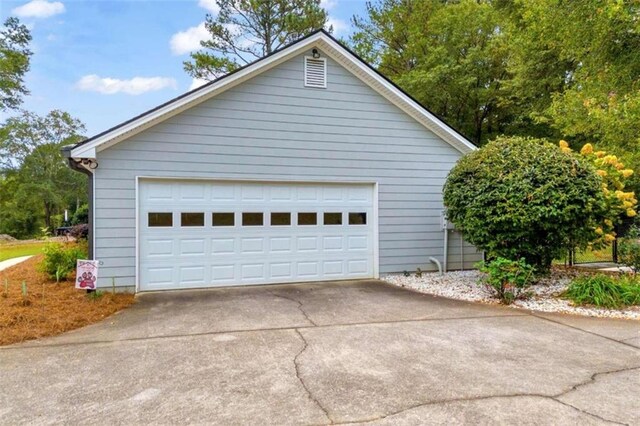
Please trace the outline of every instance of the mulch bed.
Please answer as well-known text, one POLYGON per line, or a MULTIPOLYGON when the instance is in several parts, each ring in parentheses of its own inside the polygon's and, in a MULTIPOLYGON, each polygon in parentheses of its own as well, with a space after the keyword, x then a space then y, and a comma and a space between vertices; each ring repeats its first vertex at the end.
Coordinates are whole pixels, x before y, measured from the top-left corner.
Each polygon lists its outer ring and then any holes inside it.
POLYGON ((115 294, 107 293, 96 299, 90 299, 85 291, 75 289, 73 279, 57 283, 38 270, 38 265, 42 260, 42 255, 38 255, 26 261, 0 272, 0 345, 6 345, 58 334, 97 322, 134 303, 134 294, 119 293, 115 294), (22 281, 27 283, 27 298, 22 297, 22 281), (5 278, 8 283, 8 291, 5 290, 5 278))

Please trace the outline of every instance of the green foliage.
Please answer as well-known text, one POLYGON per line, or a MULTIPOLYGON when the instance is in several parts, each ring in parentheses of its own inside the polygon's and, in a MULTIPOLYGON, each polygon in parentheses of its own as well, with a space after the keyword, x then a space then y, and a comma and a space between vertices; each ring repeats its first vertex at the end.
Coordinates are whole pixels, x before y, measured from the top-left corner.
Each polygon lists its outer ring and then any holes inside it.
POLYGON ((527 288, 533 283, 534 275, 534 267, 526 263, 525 258, 515 261, 499 257, 494 260, 487 263, 482 262, 478 265, 481 272, 487 274, 481 279, 480 283, 493 291, 496 297, 504 304, 509 304, 524 294, 527 288))
POLYGON ((43 226, 52 230, 55 226, 54 216, 74 205, 80 200, 86 200, 86 176, 71 170, 60 152, 62 146, 78 142, 81 138, 80 133, 84 131, 84 125, 65 112, 53 111, 43 117, 24 111, 18 116, 7 118, 0 134, 0 167, 4 172, 0 180, 0 192, 3 196, 0 200, 0 232, 20 237, 36 236, 38 227, 43 226))
POLYGON ((95 302, 96 301, 103 297, 105 293, 103 291, 99 290, 96 290, 92 291, 88 291, 86 295, 88 299, 95 302))
POLYGON ((593 305, 604 308, 617 309, 628 306, 640 304, 640 282, 635 278, 624 276, 618 278, 611 276, 599 274, 592 276, 582 276, 573 280, 564 294, 565 297, 571 300, 578 305, 593 305))
MULTIPOLYGON (((638 1, 613 0, 515 0, 511 1, 467 0, 452 1, 430 0, 415 1, 397 0, 379 0, 368 4, 366 16, 353 18, 355 29, 351 42, 356 51, 426 106, 457 128, 471 140, 481 144, 499 134, 566 139, 575 147, 590 142, 615 151, 631 169, 640 169, 640 28, 638 1)), ((640 192, 640 178, 631 187, 640 192)))
POLYGON ((88 203, 82 203, 76 210, 73 215, 71 219, 71 225, 86 224, 88 223, 88 213, 89 215, 88 207, 88 203))
POLYGON ((633 226, 626 236, 619 241, 618 248, 618 262, 633 269, 635 275, 640 271, 640 228, 637 226, 633 226))
POLYGON ((463 157, 450 172, 444 188, 444 202, 449 220, 462 232, 466 240, 493 257, 503 257, 509 259, 524 259, 541 271, 547 270, 554 258, 560 258, 565 251, 574 248, 583 248, 599 237, 595 230, 606 214, 606 205, 601 186, 601 179, 595 172, 594 168, 583 159, 569 153, 565 153, 552 144, 539 140, 523 138, 498 138, 482 148, 463 157))
POLYGON ((28 47, 32 39, 30 32, 25 25, 20 24, 19 20, 14 17, 8 17, 4 23, 3 27, 0 32, 0 111, 6 111, 10 109, 16 109, 22 102, 22 96, 27 95, 29 93, 24 83, 24 76, 29 71, 31 52, 28 47))
POLYGON ((0 262, 8 259, 25 256, 33 255, 41 253, 43 248, 43 243, 39 242, 34 243, 20 243, 16 244, 8 243, 0 243, 0 262))
POLYGON ((55 243, 50 243, 43 248, 44 255, 44 259, 40 265, 41 270, 47 274, 49 278, 54 279, 58 282, 61 280, 65 280, 70 273, 76 269, 76 260, 86 258, 86 251, 78 245, 66 245, 55 243))
POLYGON ((329 18, 326 12, 320 5, 320 0, 271 0, 267 1, 245 0, 215 0, 220 11, 214 16, 209 14, 206 16, 205 27, 212 38, 201 42, 203 50, 191 54, 192 61, 183 62, 185 71, 193 77, 201 79, 211 79, 235 70, 241 66, 269 54, 278 49, 317 29, 323 28, 329 18))
POLYGON ((506 126, 513 120, 511 111, 502 106, 508 104, 507 94, 503 89, 504 81, 507 77, 508 50, 504 40, 504 18, 498 9, 488 1, 465 0, 453 2, 444 2, 440 0, 425 0, 414 2, 399 0, 385 0, 367 4, 367 16, 352 18, 356 30, 351 39, 355 49, 360 55, 377 65, 381 72, 391 78, 423 104, 460 130, 474 142, 481 143, 507 130, 506 126))

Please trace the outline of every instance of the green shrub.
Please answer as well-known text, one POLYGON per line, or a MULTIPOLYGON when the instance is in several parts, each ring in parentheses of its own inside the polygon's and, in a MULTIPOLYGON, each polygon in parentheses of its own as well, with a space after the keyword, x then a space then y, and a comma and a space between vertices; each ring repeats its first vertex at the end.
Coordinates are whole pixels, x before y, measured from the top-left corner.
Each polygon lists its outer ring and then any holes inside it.
POLYGON ((626 237, 621 239, 618 246, 618 262, 633 269, 635 275, 640 271, 640 228, 633 226, 626 237))
POLYGON ((534 267, 526 263, 523 258, 518 261, 514 261, 500 257, 490 262, 478 265, 481 272, 487 274, 480 280, 480 284, 484 285, 494 292, 495 296, 500 299, 502 303, 509 304, 519 297, 523 295, 527 288, 533 283, 534 277, 534 267))
POLYGON ((56 243, 50 243, 45 246, 43 250, 44 254, 44 259, 40 266, 41 270, 46 273, 49 278, 54 279, 58 282, 67 278, 70 273, 76 269, 76 260, 86 258, 86 251, 80 246, 75 244, 71 245, 67 245, 56 243))
POLYGON ((616 277, 601 274, 590 276, 582 276, 573 280, 564 294, 564 297, 570 299, 577 305, 594 305, 600 307, 616 309, 627 306, 640 304, 640 282, 636 279, 628 276, 616 277))
POLYGON ((606 204, 602 189, 602 178, 596 174, 595 168, 584 159, 574 154, 563 152, 554 145, 538 139, 516 138, 499 138, 462 158, 450 172, 444 188, 444 202, 449 220, 463 233, 465 239, 491 256, 512 259, 526 258, 526 262, 544 271, 549 269, 552 259, 559 258, 571 248, 584 248, 599 237, 596 229, 606 216, 606 204))

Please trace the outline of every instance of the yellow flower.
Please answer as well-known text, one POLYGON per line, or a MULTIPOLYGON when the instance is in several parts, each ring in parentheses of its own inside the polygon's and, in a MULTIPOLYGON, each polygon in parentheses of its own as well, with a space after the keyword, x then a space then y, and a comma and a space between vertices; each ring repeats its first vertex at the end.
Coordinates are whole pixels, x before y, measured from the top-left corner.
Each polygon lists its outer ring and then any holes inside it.
POLYGON ((564 140, 560 140, 559 143, 559 147, 562 148, 568 148, 568 143, 564 140))
POLYGON ((607 172, 604 170, 596 170, 596 172, 599 176, 604 177, 606 177, 607 176, 607 172))
POLYGON ((626 213, 628 217, 633 217, 637 215, 635 214, 637 214, 635 210, 631 209, 627 209, 626 213))
POLYGON ((634 171, 630 169, 625 169, 621 171, 621 175, 622 174, 624 178, 628 178, 633 175, 634 171))
POLYGON ((625 193, 623 191, 617 190, 615 191, 615 195, 618 199, 623 200, 627 198, 625 193))
POLYGON ((625 201, 622 203, 624 208, 629 208, 633 207, 634 203, 633 203, 629 201, 625 201))
POLYGON ((607 164, 611 165, 615 165, 618 161, 617 157, 614 155, 608 155, 604 157, 604 162, 607 164))
POLYGON ((590 143, 586 143, 582 148, 580 152, 583 155, 587 155, 592 153, 593 151, 593 147, 590 143))
POLYGON ((611 242, 615 240, 615 236, 614 236, 610 234, 607 234, 604 236, 604 240, 607 242, 611 242))
POLYGON ((572 152, 572 150, 570 148, 562 147, 561 150, 563 153, 567 153, 567 154, 572 152))
POLYGON ((618 170, 621 170, 625 168, 624 164, 619 162, 620 163, 615 164, 615 168, 618 170))
POLYGON ((605 156, 606 152, 604 151, 598 151, 595 153, 596 157, 601 158, 605 156))
POLYGON ((603 234, 603 229, 601 227, 597 227, 595 230, 596 234, 601 235, 603 234))

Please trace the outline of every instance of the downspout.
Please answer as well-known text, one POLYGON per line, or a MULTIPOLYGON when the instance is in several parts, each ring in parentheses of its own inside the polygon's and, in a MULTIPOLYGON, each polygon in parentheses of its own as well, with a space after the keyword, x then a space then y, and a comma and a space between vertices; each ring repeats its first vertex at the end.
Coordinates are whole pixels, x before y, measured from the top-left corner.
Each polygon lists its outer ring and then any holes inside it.
POLYGON ((68 160, 68 166, 73 170, 85 174, 88 178, 87 182, 88 186, 87 190, 88 196, 88 254, 89 261, 94 259, 93 234, 93 224, 94 220, 93 213, 93 182, 94 176, 91 171, 79 165, 79 162, 71 157, 71 150, 74 146, 66 146, 61 149, 62 155, 68 160))
POLYGON ((444 227, 444 240, 443 245, 444 243, 443 264, 443 272, 447 272, 448 258, 448 230, 446 224, 444 227))

